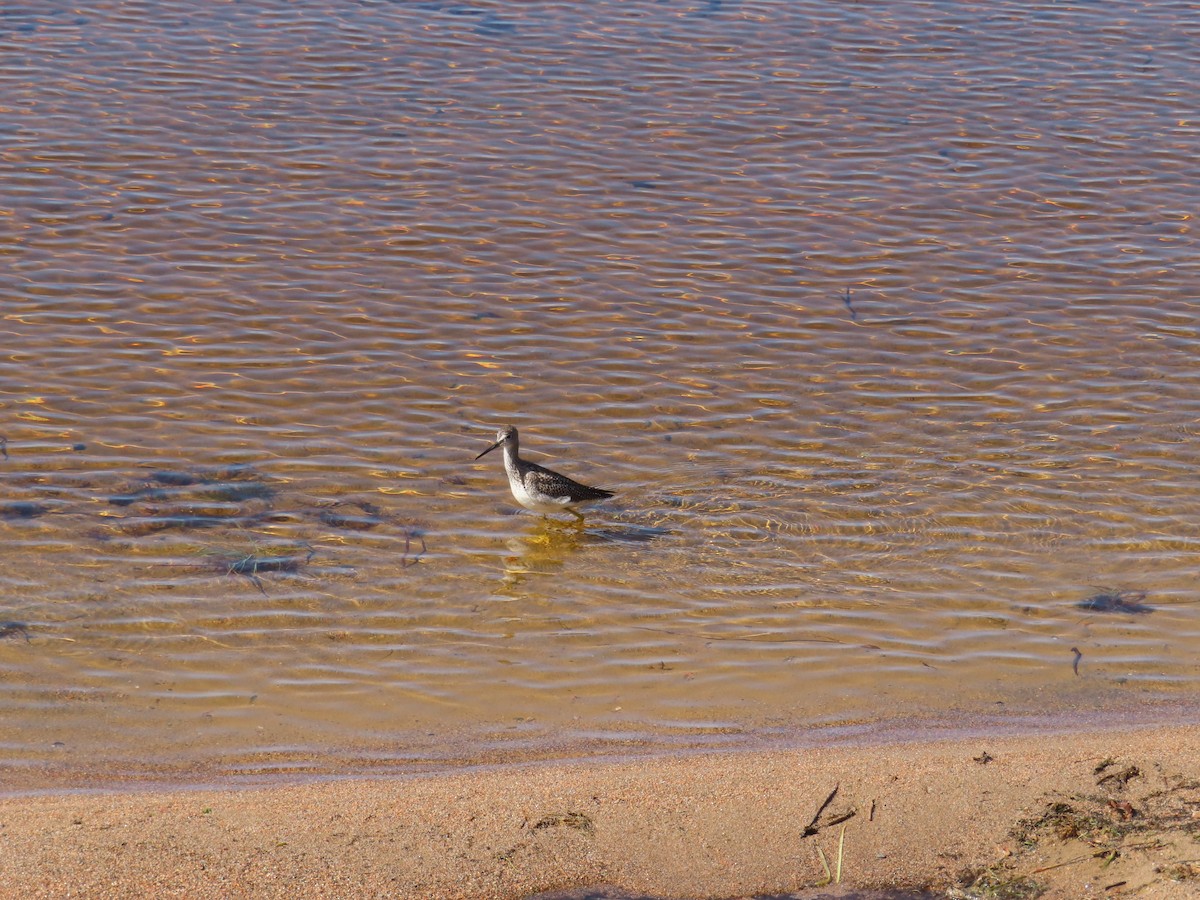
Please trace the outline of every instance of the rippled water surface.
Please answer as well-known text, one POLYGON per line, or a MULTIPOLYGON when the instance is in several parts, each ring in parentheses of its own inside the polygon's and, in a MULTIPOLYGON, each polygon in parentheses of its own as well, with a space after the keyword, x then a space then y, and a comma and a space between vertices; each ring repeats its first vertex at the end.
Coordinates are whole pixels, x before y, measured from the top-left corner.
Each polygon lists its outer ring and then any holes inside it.
POLYGON ((15 5, 0 14, 0 427, 8 452, 0 462, 0 757, 18 785, 191 767, 265 775, 383 762, 413 764, 552 741, 685 744, 902 715, 1097 707, 1192 695, 1200 686, 1198 261, 1193 219, 1200 202, 1199 29, 1191 3, 702 2, 169 2, 15 5), (618 493, 579 523, 518 510, 496 454, 472 461, 507 421, 519 426, 527 457, 618 493))

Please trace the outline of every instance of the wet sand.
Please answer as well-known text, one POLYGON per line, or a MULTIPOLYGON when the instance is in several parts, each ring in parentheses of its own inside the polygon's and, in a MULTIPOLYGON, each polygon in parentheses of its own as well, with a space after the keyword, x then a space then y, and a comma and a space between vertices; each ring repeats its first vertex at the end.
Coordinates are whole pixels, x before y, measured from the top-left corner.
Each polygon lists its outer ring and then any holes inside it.
POLYGON ((1200 726, 1189 724, 1070 733, 973 737, 602 762, 516 765, 441 775, 343 781, 266 788, 41 795, 0 799, 0 897, 355 897, 512 898, 605 885, 619 889, 605 896, 726 897, 797 892, 819 884, 840 865, 842 892, 849 888, 946 888, 988 869, 987 878, 1034 878, 1049 887, 1048 897, 1122 896, 1151 886, 1154 898, 1195 896, 1200 880, 1200 726))

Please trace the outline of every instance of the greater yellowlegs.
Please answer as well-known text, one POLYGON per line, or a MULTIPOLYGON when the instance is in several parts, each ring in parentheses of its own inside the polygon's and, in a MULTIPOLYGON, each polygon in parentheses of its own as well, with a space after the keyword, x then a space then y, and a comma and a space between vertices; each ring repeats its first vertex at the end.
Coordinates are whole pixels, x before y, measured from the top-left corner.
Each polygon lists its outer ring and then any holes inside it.
POLYGON ((497 432, 497 441, 477 456, 476 460, 499 447, 503 447, 505 468, 514 498, 525 508, 544 514, 564 510, 583 518, 573 507, 614 496, 613 492, 584 485, 558 473, 519 458, 518 430, 509 424, 497 432))

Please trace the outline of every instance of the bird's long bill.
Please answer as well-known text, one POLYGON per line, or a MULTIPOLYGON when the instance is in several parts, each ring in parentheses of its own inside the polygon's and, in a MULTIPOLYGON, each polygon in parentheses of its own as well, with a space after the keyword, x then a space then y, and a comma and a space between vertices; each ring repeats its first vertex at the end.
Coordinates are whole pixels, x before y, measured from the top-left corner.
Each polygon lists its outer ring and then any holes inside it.
POLYGON ((481 458, 495 449, 503 444, 503 440, 499 440, 478 455, 475 459, 477 460, 481 458))

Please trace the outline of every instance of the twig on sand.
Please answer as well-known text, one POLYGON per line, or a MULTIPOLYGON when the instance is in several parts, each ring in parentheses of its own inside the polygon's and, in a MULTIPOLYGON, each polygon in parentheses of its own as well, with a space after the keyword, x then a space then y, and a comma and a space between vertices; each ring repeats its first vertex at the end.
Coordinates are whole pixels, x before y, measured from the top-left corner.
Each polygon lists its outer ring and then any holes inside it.
POLYGON ((801 834, 801 838, 811 836, 818 833, 819 829, 817 823, 821 815, 837 795, 840 785, 838 783, 833 789, 818 809, 809 824, 801 834))
POLYGON ((1038 874, 1055 869, 1073 865, 1093 859, 1105 859, 1105 866, 1115 859, 1119 851, 1111 850, 1100 850, 1093 853, 1082 855, 1053 864, 1034 869, 1029 874, 1038 874))

